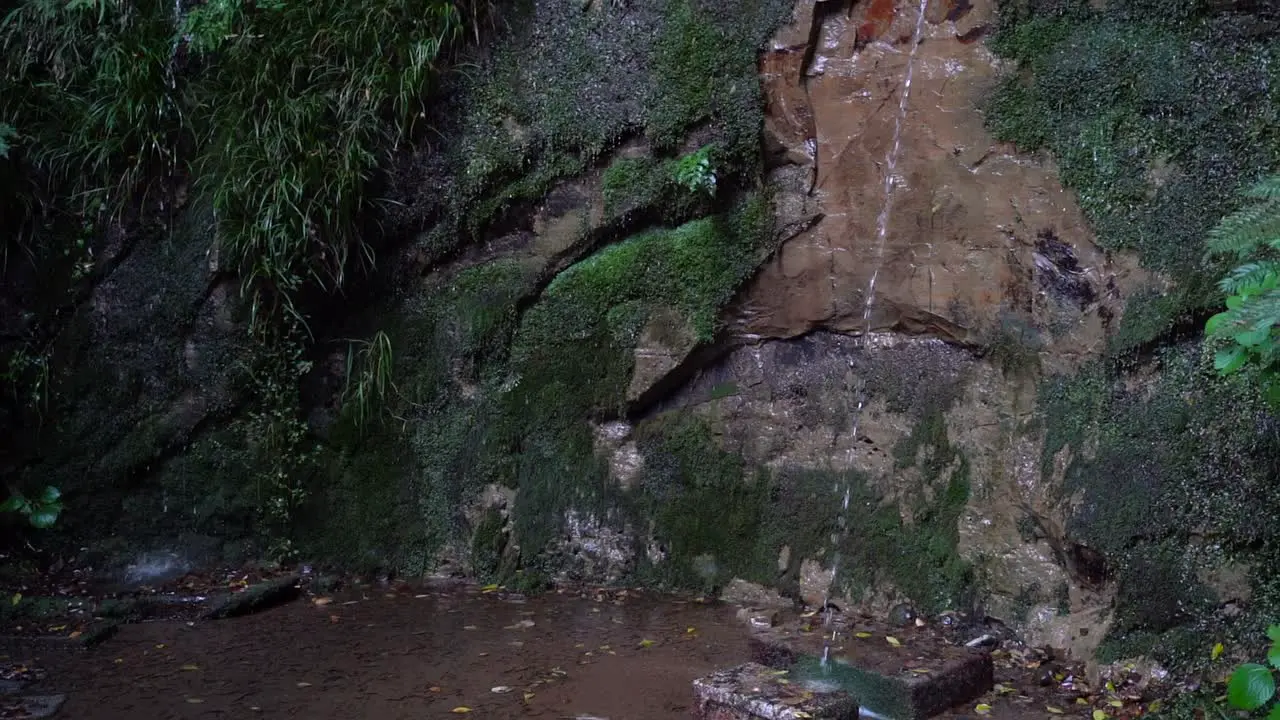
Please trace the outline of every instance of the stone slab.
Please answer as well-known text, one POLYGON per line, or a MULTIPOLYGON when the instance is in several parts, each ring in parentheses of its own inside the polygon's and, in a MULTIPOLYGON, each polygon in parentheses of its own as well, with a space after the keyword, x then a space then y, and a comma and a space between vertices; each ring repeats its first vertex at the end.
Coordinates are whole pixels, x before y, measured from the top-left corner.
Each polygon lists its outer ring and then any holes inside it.
POLYGON ((770 667, 789 670, 791 681, 819 680, 847 690, 862 709, 896 720, 922 720, 978 698, 993 687, 993 665, 989 652, 950 644, 933 628, 895 627, 863 620, 836 617, 829 628, 818 618, 753 631, 750 643, 754 662, 770 667), (827 650, 826 638, 835 636, 827 650), (828 662, 821 661, 826 650, 828 662))
POLYGON ((695 720, 852 720, 858 716, 858 707, 848 693, 840 689, 816 683, 795 682, 788 677, 789 672, 772 669, 756 663, 747 664, 720 671, 694 681, 695 706, 693 713, 695 720))

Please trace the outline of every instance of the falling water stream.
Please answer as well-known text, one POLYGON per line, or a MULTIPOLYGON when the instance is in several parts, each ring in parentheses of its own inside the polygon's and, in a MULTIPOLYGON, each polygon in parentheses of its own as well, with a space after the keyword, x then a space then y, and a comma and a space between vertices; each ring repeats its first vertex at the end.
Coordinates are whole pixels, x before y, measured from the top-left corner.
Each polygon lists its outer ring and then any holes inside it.
MULTIPOLYGON (((909 51, 892 141, 886 156, 884 166, 884 199, 877 219, 876 234, 872 258, 872 273, 868 283, 863 312, 863 331, 861 339, 864 344, 870 339, 876 284, 883 262, 883 256, 897 178, 896 171, 900 150, 902 127, 907 112, 917 50, 923 30, 928 0, 920 0, 916 22, 909 51)), ((833 535, 834 552, 831 573, 833 585, 838 574, 840 561, 839 544, 847 534, 851 486, 847 477, 844 484, 840 511, 837 521, 837 534, 833 535)), ((836 638, 836 631, 832 624, 832 614, 828 589, 824 595, 825 626, 830 630, 826 635, 821 663, 825 667, 829 659, 830 649, 836 638)), ((855 451, 858 431, 866 398, 865 385, 859 391, 852 422, 852 436, 854 443, 850 450, 851 456, 855 451)))

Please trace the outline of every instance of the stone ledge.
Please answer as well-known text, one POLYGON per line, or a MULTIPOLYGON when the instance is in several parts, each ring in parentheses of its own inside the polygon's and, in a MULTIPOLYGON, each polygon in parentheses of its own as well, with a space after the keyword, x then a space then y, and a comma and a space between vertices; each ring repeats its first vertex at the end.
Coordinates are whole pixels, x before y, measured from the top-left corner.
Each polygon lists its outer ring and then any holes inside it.
POLYGON ((750 642, 753 661, 765 666, 789 670, 792 681, 802 681, 806 678, 820 679, 848 691, 863 709, 897 720, 922 720, 978 698, 993 687, 993 665, 989 652, 950 645, 930 628, 894 628, 866 621, 837 619, 833 624, 836 640, 831 644, 828 662, 823 663, 824 639, 832 634, 829 628, 824 636, 821 626, 810 630, 798 622, 753 632, 750 642), (887 637, 893 637, 898 645, 890 644, 887 637))
POLYGON ((693 713, 695 720, 851 720, 858 716, 858 707, 847 692, 830 686, 813 683, 793 682, 786 671, 774 670, 756 663, 747 663, 694 681, 695 706, 693 713))

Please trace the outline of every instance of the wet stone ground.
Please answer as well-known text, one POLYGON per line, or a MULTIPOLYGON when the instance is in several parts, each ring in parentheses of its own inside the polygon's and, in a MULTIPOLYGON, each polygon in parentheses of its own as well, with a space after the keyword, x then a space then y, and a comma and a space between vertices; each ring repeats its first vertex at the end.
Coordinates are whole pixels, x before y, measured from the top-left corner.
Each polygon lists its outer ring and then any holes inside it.
POLYGON ((304 599, 249 616, 226 620, 162 620, 122 625, 113 638, 90 649, 11 636, 0 649, 8 664, 42 668, 44 677, 32 677, 26 692, 67 694, 60 718, 195 718, 238 717, 376 718, 475 717, 591 717, 639 720, 688 716, 692 702, 691 680, 747 657, 747 638, 732 609, 681 599, 619 591, 552 594, 531 598, 478 588, 445 590, 367 588, 304 599))
MULTIPOLYGON (((0 718, 38 717, 95 718, 319 718, 530 717, 623 720, 740 716, 725 710, 744 689, 750 705, 773 705, 748 717, 822 717, 844 701, 826 702, 804 685, 803 666, 823 644, 823 615, 812 610, 759 613, 711 602, 623 589, 569 589, 528 597, 492 587, 337 582, 306 573, 225 571, 174 578, 154 587, 134 587, 104 594, 76 585, 26 586, 10 595, 0 630, 0 718), (715 673, 743 667, 752 658, 761 681, 738 687, 715 673), (694 680, 725 687, 721 696, 695 699, 694 680)), ((1089 685, 1079 666, 1057 661, 1047 652, 1023 647, 996 630, 983 652, 982 692, 962 689, 964 699, 937 718, 1077 718, 1127 720, 1150 711, 1161 691, 1138 673, 1122 669, 1089 685)), ((946 678, 948 663, 973 651, 962 646, 992 627, 937 618, 896 626, 877 619, 852 616, 827 620, 844 629, 832 656, 925 688, 931 677, 946 678)))

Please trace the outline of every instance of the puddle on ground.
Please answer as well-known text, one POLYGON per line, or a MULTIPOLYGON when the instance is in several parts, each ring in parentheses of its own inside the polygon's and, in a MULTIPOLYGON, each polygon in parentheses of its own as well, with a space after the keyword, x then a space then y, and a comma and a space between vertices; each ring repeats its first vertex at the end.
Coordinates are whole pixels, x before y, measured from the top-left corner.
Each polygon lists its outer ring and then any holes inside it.
POLYGON ((173 718, 280 717, 414 719, 448 716, 461 707, 457 717, 496 718, 590 716, 615 720, 687 718, 693 702, 691 681, 716 669, 743 663, 748 656, 747 637, 732 608, 646 594, 547 595, 525 599, 471 591, 392 593, 372 590, 327 598, 312 598, 246 618, 211 622, 160 621, 123 626, 116 637, 87 652, 37 646, 5 648, 12 658, 45 667, 48 677, 31 688, 69 693, 63 715, 84 720, 132 717, 173 718))

